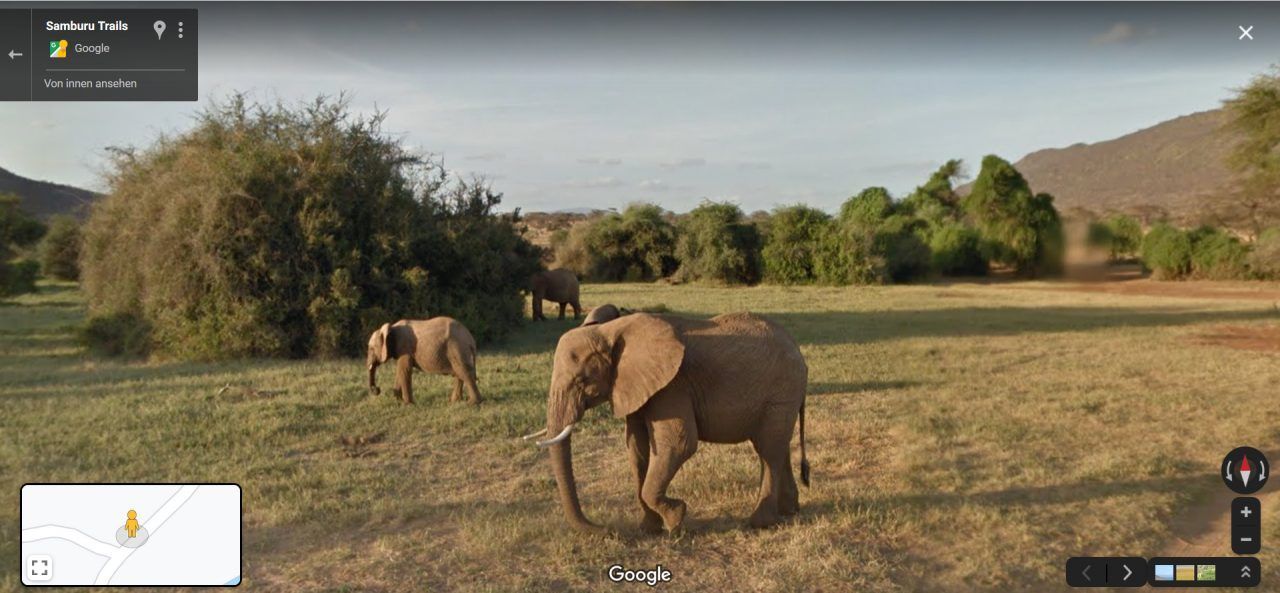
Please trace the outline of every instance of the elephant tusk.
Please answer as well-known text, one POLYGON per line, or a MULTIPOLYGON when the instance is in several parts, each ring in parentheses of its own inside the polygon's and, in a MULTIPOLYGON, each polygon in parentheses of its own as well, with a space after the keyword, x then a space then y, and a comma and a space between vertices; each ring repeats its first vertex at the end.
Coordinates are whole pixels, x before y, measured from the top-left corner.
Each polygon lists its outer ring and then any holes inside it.
POLYGON ((562 442, 564 440, 570 435, 575 424, 570 424, 563 429, 558 435, 550 439, 542 441, 538 441, 537 444, 540 447, 545 447, 562 442))
POLYGON ((545 428, 543 429, 531 434, 523 436, 521 440, 529 440, 543 435, 547 433, 547 429, 545 428))

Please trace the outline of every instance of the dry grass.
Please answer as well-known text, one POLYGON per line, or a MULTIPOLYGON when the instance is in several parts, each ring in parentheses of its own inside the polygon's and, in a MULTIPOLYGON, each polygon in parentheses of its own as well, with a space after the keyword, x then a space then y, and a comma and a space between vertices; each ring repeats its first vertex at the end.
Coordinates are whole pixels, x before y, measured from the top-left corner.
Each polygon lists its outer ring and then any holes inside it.
MULTIPOLYGON (((245 583, 251 590, 364 591, 523 591, 608 590, 607 566, 667 567, 675 577, 662 591, 1064 591, 1062 566, 1069 555, 1153 555, 1164 550, 1186 521, 1204 521, 1193 510, 1225 489, 1214 473, 1224 452, 1246 443, 1280 455, 1280 428, 1273 414, 1280 364, 1277 354, 1198 344, 1193 337, 1222 326, 1264 329, 1280 321, 1270 302, 1061 291, 1049 284, 1014 284, 850 288, 715 288, 656 285, 586 285, 584 303, 666 308, 692 316, 747 309, 774 316, 798 337, 811 368, 808 432, 814 487, 801 492, 802 514, 793 524, 759 533, 740 527, 751 507, 759 468, 748 446, 704 445, 673 483, 673 494, 690 502, 689 530, 678 537, 640 536, 620 423, 605 410, 592 412, 575 438, 576 465, 587 515, 618 530, 612 538, 581 537, 562 526, 546 457, 516 437, 542 424, 552 348, 569 321, 530 325, 505 346, 481 351, 478 375, 488 401, 480 408, 448 403, 446 380, 423 377, 418 407, 364 396, 360 361, 250 361, 227 364, 130 363, 86 358, 68 330, 82 315, 74 288, 59 285, 0 308, 0 491, 16 494, 29 481, 236 481, 244 487, 245 583)), ((18 564, 17 504, 0 505, 0 567, 18 564)), ((1264 589, 1278 590, 1280 557, 1264 550, 1264 589)), ((16 573, 0 572, 0 589, 18 589, 16 573)), ((1276 541, 1275 512, 1268 514, 1264 541, 1276 541)))

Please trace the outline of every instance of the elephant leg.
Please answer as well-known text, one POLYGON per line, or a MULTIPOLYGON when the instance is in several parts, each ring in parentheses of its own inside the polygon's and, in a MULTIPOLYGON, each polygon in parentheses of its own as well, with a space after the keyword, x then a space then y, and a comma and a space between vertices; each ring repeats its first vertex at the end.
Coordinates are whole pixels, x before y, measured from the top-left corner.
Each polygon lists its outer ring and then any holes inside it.
POLYGON ((575 299, 572 303, 574 314, 574 320, 578 319, 580 315, 580 303, 575 299))
POLYGON ((406 355, 398 358, 397 362, 396 375, 397 388, 404 404, 414 404, 412 392, 412 360, 410 356, 406 355))
POLYGON ((641 530, 650 533, 660 533, 663 528, 663 518, 644 502, 643 489, 649 465, 650 451, 650 441, 648 429, 643 419, 637 414, 633 414, 626 417, 626 424, 625 435, 634 478, 636 482, 636 491, 637 501, 641 509, 643 516, 640 526, 641 530))
POLYGON ((565 318, 566 309, 567 303, 559 303, 559 314, 558 318, 562 320, 565 318))
POLYGON ((784 488, 789 476, 790 437, 796 418, 796 412, 786 413, 780 411, 775 407, 766 412, 766 417, 757 434, 751 439, 754 449, 760 457, 762 465, 762 477, 757 507, 750 517, 749 526, 756 528, 770 527, 781 521, 780 511, 784 488))
POLYGON ((481 403, 482 398, 477 386, 476 373, 474 368, 468 366, 462 382, 466 387, 471 404, 475 405, 481 403))
POLYGON ((463 387, 463 382, 459 379, 455 377, 453 382, 453 386, 450 397, 450 402, 457 402, 461 400, 463 387))
POLYGON ((532 301, 533 318, 535 321, 540 320, 545 320, 543 313, 543 307, 542 298, 535 296, 532 301))
POLYGON ((648 412, 651 456, 642 491, 642 501, 661 516, 666 529, 673 532, 680 529, 688 506, 681 500, 667 497, 666 493, 669 485, 682 465, 697 449, 697 430, 691 401, 681 393, 672 391, 669 398, 660 396, 650 401, 648 412))
POLYGON ((799 511, 798 490, 793 471, 790 452, 788 450, 788 454, 784 457, 785 461, 782 476, 781 492, 778 507, 780 515, 787 517, 797 515, 799 511))

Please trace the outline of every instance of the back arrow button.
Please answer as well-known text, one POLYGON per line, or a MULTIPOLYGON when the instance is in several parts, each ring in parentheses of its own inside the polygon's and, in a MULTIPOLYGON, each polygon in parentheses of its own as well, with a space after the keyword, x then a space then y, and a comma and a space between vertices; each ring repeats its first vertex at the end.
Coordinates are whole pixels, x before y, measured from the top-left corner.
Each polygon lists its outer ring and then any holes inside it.
POLYGON ((10 50, 8 54, 9 58, 12 60, 18 57, 24 56, 24 54, 16 51, 17 50, 10 50))

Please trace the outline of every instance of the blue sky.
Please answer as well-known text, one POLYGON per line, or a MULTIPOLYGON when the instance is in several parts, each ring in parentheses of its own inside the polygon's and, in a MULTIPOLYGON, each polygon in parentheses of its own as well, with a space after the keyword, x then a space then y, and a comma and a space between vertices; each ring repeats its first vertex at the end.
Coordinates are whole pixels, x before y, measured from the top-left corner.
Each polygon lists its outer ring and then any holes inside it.
MULTIPOLYGON (((613 208, 642 199, 684 212, 705 198, 734 201, 748 211, 801 201, 830 209, 863 187, 882 184, 898 194, 910 190, 949 157, 975 164, 988 152, 1014 160, 1033 150, 1109 139, 1177 116, 1210 108, 1280 57, 1280 7, 1268 4, 1126 3, 1024 4, 1013 3, 785 4, 284 4, 201 4, 200 8, 201 96, 216 98, 239 89, 266 100, 300 101, 320 93, 351 92, 356 110, 388 109, 388 127, 407 144, 440 157, 459 174, 487 176, 506 197, 503 206, 537 210, 584 207, 613 208), (1255 41, 1238 41, 1238 24, 1252 24, 1255 41)), ((31 177, 102 189, 103 147, 145 144, 160 133, 184 130, 200 103, 0 103, 0 167, 31 177)))

